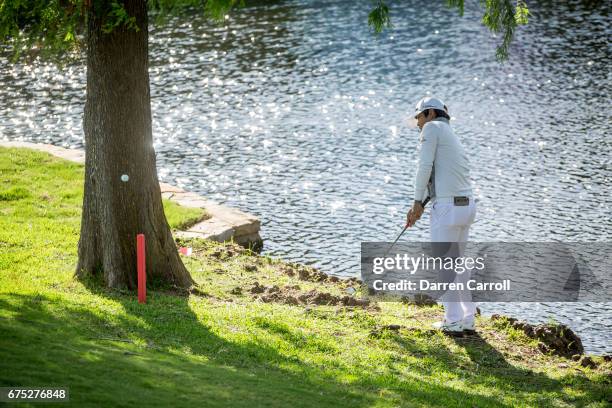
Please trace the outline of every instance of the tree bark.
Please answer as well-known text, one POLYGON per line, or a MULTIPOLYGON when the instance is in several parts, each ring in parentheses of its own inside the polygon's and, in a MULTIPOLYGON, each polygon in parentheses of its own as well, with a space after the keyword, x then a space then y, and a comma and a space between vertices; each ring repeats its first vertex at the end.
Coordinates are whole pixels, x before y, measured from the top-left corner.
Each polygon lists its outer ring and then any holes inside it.
POLYGON ((104 281, 108 287, 133 289, 137 287, 136 252, 136 235, 143 232, 146 238, 146 269, 148 282, 188 287, 194 283, 180 258, 163 210, 153 145, 148 64, 148 18, 146 0, 126 0, 124 6, 129 16, 135 17, 138 30, 124 26, 117 27, 110 33, 105 33, 102 28, 106 22, 102 10, 109 0, 96 1, 89 11, 87 34, 87 95, 83 121, 86 155, 83 208, 76 275, 80 278, 102 275, 104 281), (127 175, 128 181, 122 181, 122 175, 127 175))

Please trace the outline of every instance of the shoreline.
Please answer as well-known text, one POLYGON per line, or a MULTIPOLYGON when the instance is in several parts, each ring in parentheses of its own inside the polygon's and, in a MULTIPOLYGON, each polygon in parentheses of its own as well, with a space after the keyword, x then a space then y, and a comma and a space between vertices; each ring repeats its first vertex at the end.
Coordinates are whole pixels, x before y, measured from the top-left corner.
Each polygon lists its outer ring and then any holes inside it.
MULTIPOLYGON (((212 240, 218 242, 233 241, 245 247, 252 248, 259 252, 263 247, 263 240, 259 234, 261 223, 257 217, 232 207, 225 206, 208 199, 195 193, 186 191, 180 188, 164 182, 159 182, 162 198, 167 199, 185 207, 198 208, 204 209, 210 217, 187 227, 185 230, 175 232, 175 236, 186 238, 199 238, 212 240)), ((85 164, 85 152, 80 149, 72 149, 60 147, 54 145, 19 141, 0 141, 0 147, 13 148, 26 148, 48 153, 56 157, 80 164, 85 164)))
MULTIPOLYGON (((259 235, 260 221, 253 216, 236 209, 221 205, 196 194, 181 189, 166 183, 160 182, 160 188, 163 199, 168 199, 181 206, 204 209, 211 217, 189 226, 184 230, 173 230, 174 240, 190 240, 197 239, 209 240, 220 243, 232 241, 246 248, 257 252, 261 251, 263 241, 259 235), (236 231, 240 234, 236 237, 236 231)), ((0 147, 13 148, 24 148, 48 153, 56 157, 80 164, 84 164, 85 156, 83 150, 62 148, 55 145, 26 142, 0 141, 0 147)), ((488 316, 492 321, 499 317, 506 319, 513 325, 518 322, 520 331, 525 325, 532 327, 547 326, 543 323, 529 323, 510 316, 503 315, 493 312, 488 316)), ((338 280, 363 283, 357 277, 341 277, 323 272, 313 268, 319 276, 324 276, 321 281, 328 279, 334 281, 338 280)), ((592 352, 587 353, 583 351, 580 355, 606 357, 612 354, 605 352, 598 353, 592 352)), ((558 323, 551 326, 546 330, 550 331, 550 327, 562 327, 572 330, 566 325, 558 323)), ((418 299, 413 301, 416 305, 429 303, 418 299)), ((542 350, 550 350, 550 345, 545 344, 542 350)), ((547 342, 551 343, 556 339, 549 337, 547 342)), ((580 339, 572 331, 571 336, 580 339)), ((292 262, 285 261, 288 265, 292 262)))
MULTIPOLYGON (((110 392, 125 387, 141 405, 176 405, 176 385, 180 384, 184 407, 227 394, 223 407, 245 404, 268 405, 274 400, 279 407, 308 400, 307 406, 430 406, 433 400, 440 406, 601 406, 607 402, 612 368, 610 358, 581 354, 571 347, 556 348, 557 340, 567 347, 576 342, 565 327, 554 325, 531 326, 507 317, 476 317, 476 332, 454 336, 429 328, 444 313, 439 305, 426 299, 394 301, 370 298, 362 282, 355 278, 339 279, 315 268, 258 254, 235 243, 218 243, 211 240, 176 238, 177 247, 189 245, 193 251, 179 255, 196 283, 190 290, 167 285, 149 287, 146 305, 138 303, 135 290, 106 288, 99 281, 74 279, 82 200, 82 167, 30 149, 0 149, 0 167, 3 171, 0 190, 0 246, 8 251, 0 251, 0 330, 4 333, 0 356, 4 369, 0 371, 0 382, 14 386, 60 383, 69 385, 74 404, 89 405, 97 398, 89 392, 94 378, 98 394, 117 405, 126 394, 110 392)), ((173 208, 175 227, 194 213, 192 209, 173 208)))

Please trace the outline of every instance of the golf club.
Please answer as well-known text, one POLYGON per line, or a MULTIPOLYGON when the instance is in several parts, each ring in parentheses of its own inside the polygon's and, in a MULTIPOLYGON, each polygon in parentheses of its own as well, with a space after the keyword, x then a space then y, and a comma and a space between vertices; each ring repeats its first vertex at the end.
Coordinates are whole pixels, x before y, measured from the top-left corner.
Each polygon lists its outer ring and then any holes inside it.
MULTIPOLYGON (((383 258, 387 258, 386 257, 391 250, 407 229, 408 228, 408 224, 406 224, 406 225, 398 236, 392 244, 387 250, 384 255, 383 258)), ((422 203, 423 209, 426 205, 430 200, 430 197, 427 197, 422 203)))

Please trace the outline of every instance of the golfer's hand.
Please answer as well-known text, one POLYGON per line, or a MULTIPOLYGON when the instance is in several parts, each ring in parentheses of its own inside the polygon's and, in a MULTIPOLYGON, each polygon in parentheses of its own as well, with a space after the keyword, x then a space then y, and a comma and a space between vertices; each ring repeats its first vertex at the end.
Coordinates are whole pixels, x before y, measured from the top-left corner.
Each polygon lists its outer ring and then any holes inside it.
POLYGON ((412 209, 410 209, 407 214, 406 219, 406 226, 410 227, 411 226, 412 226, 414 222, 413 221, 412 209))
POLYGON ((422 205, 418 203, 415 203, 411 209, 409 211, 407 215, 407 226, 411 228, 422 215, 424 210, 422 205))

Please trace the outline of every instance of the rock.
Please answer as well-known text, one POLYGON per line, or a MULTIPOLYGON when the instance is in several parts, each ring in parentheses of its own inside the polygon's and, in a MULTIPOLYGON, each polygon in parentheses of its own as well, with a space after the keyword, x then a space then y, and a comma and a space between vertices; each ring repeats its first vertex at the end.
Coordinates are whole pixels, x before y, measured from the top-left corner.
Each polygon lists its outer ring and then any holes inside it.
POLYGON ((561 368, 567 368, 569 367, 568 364, 564 363, 562 363, 558 364, 558 367, 561 368))
POLYGON ((481 310, 478 306, 476 309, 476 313, 475 314, 476 316, 480 316, 481 314, 481 310))
POLYGON ((284 298, 284 303, 290 305, 299 305, 299 301, 296 297, 292 296, 288 296, 284 298))
POLYGON ((366 299, 357 299, 353 297, 347 296, 345 296, 339 300, 342 305, 349 306, 365 306, 369 305, 370 301, 366 299))
POLYGON ((549 350, 548 349, 545 344, 544 345, 541 341, 539 344, 538 342, 538 349, 544 354, 548 353, 549 350))
POLYGON ((269 303, 274 301, 277 300, 276 296, 272 295, 263 295, 258 298, 261 300, 265 303, 269 303))
POLYGON ((319 282, 323 282, 327 280, 328 279, 328 275, 322 272, 317 270, 313 270, 311 274, 311 275, 314 279, 315 280, 319 282))
POLYGON ((262 286, 258 283, 260 282, 255 282, 253 287, 249 291, 253 294, 263 293, 265 291, 265 287, 262 286))
MULTIPOLYGON (((427 295, 423 294, 417 294, 412 298, 405 296, 401 296, 401 302, 405 304, 410 304, 418 306, 429 306, 438 304, 434 299, 427 295)), ((369 291, 372 288, 368 288, 369 291)))
POLYGON ((226 247, 230 250, 237 255, 241 255, 245 253, 247 250, 247 249, 235 243, 231 244, 227 244, 226 247))
POLYGON ((242 293, 242 288, 240 287, 237 287, 233 288, 230 292, 231 294, 236 295, 241 295, 242 293))
MULTIPOLYGON (((358 299, 352 298, 355 303, 354 307, 355 306, 358 306, 363 307, 370 306, 370 300, 366 299, 358 299)), ((376 305, 371 308, 374 310, 380 311, 380 308, 376 305)))
POLYGON ((277 285, 272 285, 274 286, 267 286, 265 287, 265 291, 270 294, 273 293, 277 293, 281 290, 280 289, 277 285))
POLYGON ((558 355, 566 357, 570 357, 577 354, 580 355, 584 353, 584 349, 580 339, 570 328, 565 325, 548 325, 542 324, 534 327, 532 338, 536 338, 546 345, 547 349, 558 355))
POLYGON ((252 264, 245 264, 244 267, 245 271, 250 272, 256 272, 258 269, 256 265, 252 264))
POLYGON ((249 291, 253 294, 258 295, 257 298, 264 302, 277 302, 292 305, 302 304, 307 305, 311 304, 315 305, 352 306, 365 307, 370 305, 369 299, 359 299, 349 296, 340 297, 329 293, 322 292, 318 292, 314 289, 301 294, 294 292, 300 289, 300 285, 287 285, 282 288, 276 285, 270 286, 262 286, 256 281, 249 291))
POLYGON ((291 267, 287 265, 283 265, 281 268, 281 272, 291 277, 295 275, 295 271, 291 267))
POLYGON ((313 267, 306 266, 302 266, 298 271, 298 274, 300 274, 304 276, 304 280, 309 280, 317 282, 327 281, 327 274, 324 273, 313 267))
POLYGON ((501 315, 497 314, 492 314, 490 318, 492 320, 499 320, 501 317, 501 315))
POLYGON ((340 297, 339 302, 342 304, 346 306, 354 306, 354 298, 349 296, 345 296, 341 298, 340 297))
POLYGON ((338 302, 338 298, 328 293, 316 293, 315 295, 310 297, 308 301, 315 304, 322 305, 336 305, 338 302))
POLYGON ((310 272, 306 269, 304 268, 302 268, 298 270, 298 278, 301 280, 309 280, 310 276, 310 272))
POLYGON ((528 336, 529 337, 534 338, 535 336, 534 327, 531 325, 526 325, 523 329, 524 334, 528 336))
POLYGON ((596 363, 591 357, 587 356, 583 356, 581 360, 580 361, 580 365, 583 367, 587 367, 592 369, 597 368, 597 364, 596 363))
POLYGON ((577 354, 575 354, 571 356, 571 360, 575 361, 579 361, 581 357, 581 355, 577 354))
POLYGON ((338 277, 334 276, 330 276, 329 278, 330 282, 334 282, 335 283, 340 281, 340 279, 338 277))
POLYGON ((416 294, 414 298, 414 304, 418 306, 432 306, 437 304, 437 302, 431 297, 425 294, 416 294))
POLYGON ((612 355, 604 355, 603 358, 604 361, 607 362, 611 362, 612 360, 612 355))
POLYGON ((372 312, 380 312, 381 310, 380 306, 379 305, 375 303, 370 303, 366 309, 372 312))

